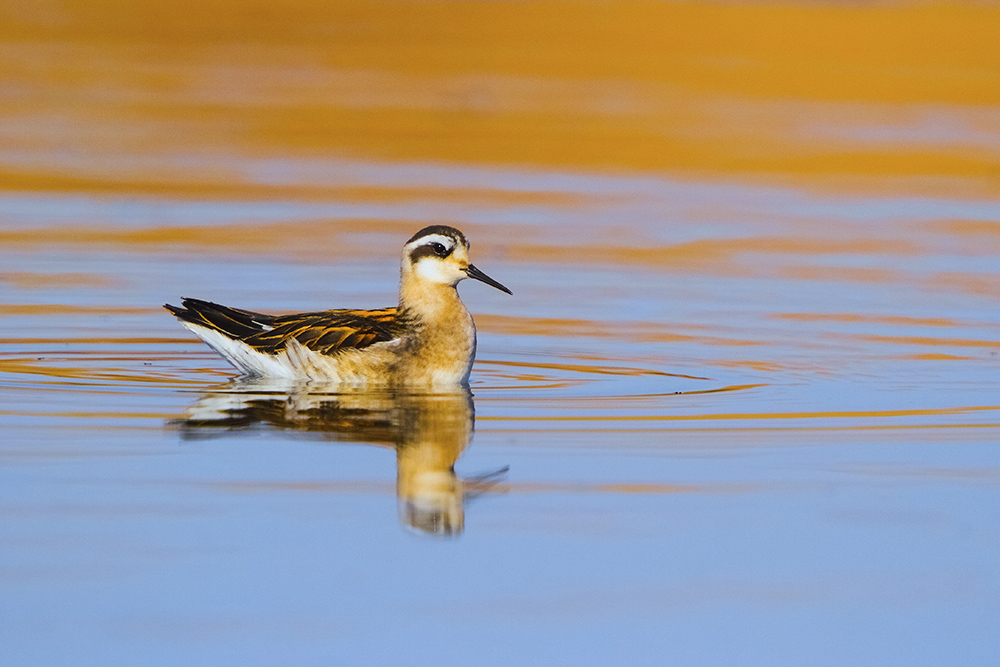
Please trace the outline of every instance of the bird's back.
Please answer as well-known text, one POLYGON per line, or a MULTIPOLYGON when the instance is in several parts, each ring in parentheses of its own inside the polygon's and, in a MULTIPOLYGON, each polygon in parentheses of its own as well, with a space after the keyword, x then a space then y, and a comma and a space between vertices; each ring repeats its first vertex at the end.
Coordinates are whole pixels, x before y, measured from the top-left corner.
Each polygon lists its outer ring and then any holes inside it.
POLYGON ((342 309, 284 315, 271 315, 239 309, 197 299, 184 298, 180 307, 167 304, 165 308, 178 318, 184 326, 196 334, 243 373, 251 375, 274 375, 294 377, 299 374, 289 365, 304 354, 335 358, 351 350, 363 350, 375 344, 391 341, 398 336, 397 307, 374 310, 342 309))

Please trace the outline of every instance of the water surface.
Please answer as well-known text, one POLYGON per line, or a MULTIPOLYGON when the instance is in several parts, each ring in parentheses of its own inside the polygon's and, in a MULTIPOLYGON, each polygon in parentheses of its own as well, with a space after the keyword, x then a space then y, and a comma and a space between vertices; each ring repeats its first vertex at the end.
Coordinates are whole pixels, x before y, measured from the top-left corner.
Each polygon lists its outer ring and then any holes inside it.
POLYGON ((0 658, 3 664, 511 664, 990 664, 997 661, 1000 530, 1000 234, 997 10, 975 4, 709 3, 432 3, 249 5, 236 15, 225 2, 138 8, 105 3, 1 11, 0 173, 0 658), (481 332, 470 391, 441 395, 362 393, 231 381, 231 369, 159 307, 184 295, 270 312, 393 305, 400 247, 419 227, 452 224, 468 234, 475 263, 514 291, 513 298, 472 282, 460 287, 481 332))

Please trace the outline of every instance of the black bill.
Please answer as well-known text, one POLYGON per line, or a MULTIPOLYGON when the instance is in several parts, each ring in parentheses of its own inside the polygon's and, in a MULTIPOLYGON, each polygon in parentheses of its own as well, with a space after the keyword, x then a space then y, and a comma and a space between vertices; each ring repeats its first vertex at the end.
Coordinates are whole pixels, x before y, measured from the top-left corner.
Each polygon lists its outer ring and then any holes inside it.
POLYGON ((494 287, 508 294, 512 295, 512 292, 502 284, 494 280, 478 269, 474 265, 470 264, 465 270, 466 274, 471 278, 475 279, 494 287))

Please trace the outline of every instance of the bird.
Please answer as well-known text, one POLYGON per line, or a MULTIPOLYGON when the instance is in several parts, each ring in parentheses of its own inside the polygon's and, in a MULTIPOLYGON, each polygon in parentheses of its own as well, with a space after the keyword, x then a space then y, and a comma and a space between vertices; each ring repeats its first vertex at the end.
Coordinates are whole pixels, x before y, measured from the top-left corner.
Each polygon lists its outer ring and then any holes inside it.
POLYGON ((273 315, 229 307, 198 299, 181 298, 182 306, 163 305, 186 327, 234 366, 241 376, 281 380, 316 382, 348 387, 467 387, 476 351, 476 329, 472 316, 458 295, 457 284, 469 277, 512 295, 511 290, 482 272, 469 261, 469 242, 460 230, 446 225, 431 225, 420 230, 405 243, 402 250, 398 306, 371 310, 339 309, 283 315, 273 315))

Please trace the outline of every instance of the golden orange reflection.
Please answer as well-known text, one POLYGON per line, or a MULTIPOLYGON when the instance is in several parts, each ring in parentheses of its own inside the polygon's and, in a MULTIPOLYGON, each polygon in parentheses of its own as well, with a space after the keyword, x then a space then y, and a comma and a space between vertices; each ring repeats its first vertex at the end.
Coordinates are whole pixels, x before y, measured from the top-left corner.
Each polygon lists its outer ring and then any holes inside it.
MULTIPOLYGON (((907 179, 960 177, 963 187, 997 193, 997 154, 980 148, 999 128, 990 108, 1000 104, 1000 51, 995 47, 1000 8, 991 3, 933 1, 889 3, 793 2, 700 2, 627 0, 615 3, 544 0, 537 2, 392 1, 282 2, 251 0, 236 7, 227 0, 133 3, 116 0, 69 0, 57 8, 21 3, 0 7, 0 76, 9 92, 0 107, 2 143, 17 150, 48 148, 174 153, 212 148, 235 152, 364 155, 382 158, 672 170, 708 175, 755 174, 775 178, 841 179, 846 183, 862 176, 907 179)), ((13 188, 66 189, 108 186, 121 177, 126 188, 153 190, 171 186, 139 169, 113 168, 115 178, 52 165, 6 164, 13 188)), ((180 178, 196 192, 203 187, 188 172, 180 178)), ((224 167, 209 180, 226 181, 224 167)))
MULTIPOLYGON (((70 246, 126 247, 141 252, 153 252, 167 250, 207 253, 232 252, 277 255, 305 258, 322 257, 329 260, 356 255, 360 249, 342 236, 351 231, 370 231, 372 225, 321 220, 296 223, 240 224, 209 226, 186 225, 131 229, 100 225, 53 227, 28 230, 0 230, 0 243, 7 247, 23 247, 28 248, 70 246)), ((404 240, 415 231, 412 223, 387 223, 378 225, 404 240)))

